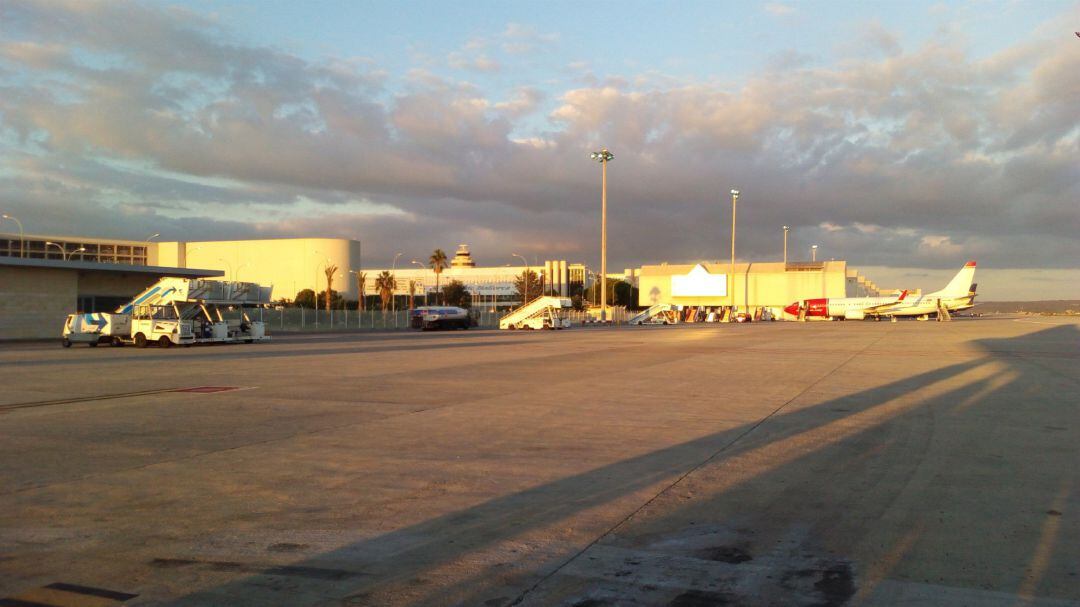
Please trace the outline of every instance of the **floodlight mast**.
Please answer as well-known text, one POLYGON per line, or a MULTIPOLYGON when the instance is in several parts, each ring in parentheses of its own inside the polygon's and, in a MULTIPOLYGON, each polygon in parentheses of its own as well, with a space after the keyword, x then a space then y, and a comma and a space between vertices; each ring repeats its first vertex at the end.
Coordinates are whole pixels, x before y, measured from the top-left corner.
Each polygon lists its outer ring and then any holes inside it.
POLYGON ((600 318, 601 322, 606 322, 606 307, 607 303, 606 282, 607 278, 606 265, 606 211, 607 205, 606 186, 607 182, 606 175, 606 167, 609 162, 614 159, 614 155, 608 149, 604 148, 598 152, 592 152, 590 157, 594 160, 600 162, 602 167, 602 206, 601 229, 601 285, 600 318))
POLYGON ((729 272, 729 296, 731 303, 731 311, 729 314, 729 321, 734 322, 734 316, 735 301, 734 292, 734 276, 735 254, 736 207, 736 203, 740 193, 738 189, 731 189, 730 193, 732 197, 732 220, 731 243, 731 258, 729 272))

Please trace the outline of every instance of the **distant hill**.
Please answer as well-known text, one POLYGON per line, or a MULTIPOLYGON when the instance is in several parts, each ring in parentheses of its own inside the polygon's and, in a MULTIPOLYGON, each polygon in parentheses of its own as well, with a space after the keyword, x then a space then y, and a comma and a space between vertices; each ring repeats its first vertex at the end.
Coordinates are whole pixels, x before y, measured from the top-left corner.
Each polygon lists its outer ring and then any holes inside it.
POLYGON ((977 314, 1020 313, 1057 315, 1080 315, 1080 300, 1045 300, 1043 301, 1019 301, 985 302, 977 303, 969 312, 977 314))

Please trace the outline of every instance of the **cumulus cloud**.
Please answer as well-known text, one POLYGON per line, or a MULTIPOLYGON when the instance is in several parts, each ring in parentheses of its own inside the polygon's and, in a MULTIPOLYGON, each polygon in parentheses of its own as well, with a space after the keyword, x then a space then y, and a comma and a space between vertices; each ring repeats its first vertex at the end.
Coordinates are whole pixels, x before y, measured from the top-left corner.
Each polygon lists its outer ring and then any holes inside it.
MULTIPOLYGON (((730 215, 724 192, 739 186, 740 257, 779 259, 783 225, 791 225, 790 248, 800 256, 819 243, 821 256, 847 259, 858 265, 950 268, 969 257, 1000 267, 1069 267, 1079 258, 1080 134, 1074 104, 1080 96, 1080 57, 1074 49, 1037 37, 988 57, 972 58, 960 42, 936 41, 908 49, 885 27, 869 28, 862 50, 828 66, 791 52, 761 73, 734 84, 606 75, 553 93, 532 85, 503 96, 421 67, 393 77, 369 59, 306 59, 282 50, 244 45, 216 22, 189 11, 138 4, 12 0, 5 5, 8 32, 0 54, 0 199, 34 231, 136 236, 159 231, 171 238, 320 235, 362 238, 366 251, 427 250, 447 243, 470 242, 483 261, 496 263, 515 248, 595 263, 600 170, 587 153, 604 145, 617 154, 609 169, 609 252, 614 265, 723 257, 730 215)), ((490 37, 465 44, 463 62, 512 43, 555 44, 556 37, 516 25, 490 37)))

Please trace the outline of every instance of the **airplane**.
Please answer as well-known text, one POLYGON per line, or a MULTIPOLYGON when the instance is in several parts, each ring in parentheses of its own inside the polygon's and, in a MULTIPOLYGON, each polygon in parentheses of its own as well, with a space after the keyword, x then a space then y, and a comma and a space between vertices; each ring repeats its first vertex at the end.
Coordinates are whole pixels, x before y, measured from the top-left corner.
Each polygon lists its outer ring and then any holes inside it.
POLYGON ((910 298, 906 297, 909 291, 905 291, 897 298, 868 297, 854 298, 822 298, 797 301, 784 308, 785 312, 797 316, 804 310, 807 317, 860 320, 867 317, 882 318, 914 316, 922 320, 928 319, 931 314, 948 313, 969 309, 974 306, 975 290, 977 286, 973 283, 976 261, 969 261, 948 284, 945 288, 935 292, 910 298))

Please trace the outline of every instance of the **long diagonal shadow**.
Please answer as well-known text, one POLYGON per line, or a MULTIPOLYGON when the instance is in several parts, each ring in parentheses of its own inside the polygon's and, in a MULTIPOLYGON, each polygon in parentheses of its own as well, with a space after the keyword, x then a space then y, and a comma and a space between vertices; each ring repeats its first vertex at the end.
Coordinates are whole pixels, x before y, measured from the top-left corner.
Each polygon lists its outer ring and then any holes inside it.
MULTIPOLYGON (((988 356, 942 368, 775 417, 767 443, 731 443, 749 427, 740 426, 537 486, 312 557, 293 565, 316 570, 330 562, 356 574, 332 580, 320 580, 291 585, 290 604, 311 604, 328 597, 354 597, 360 605, 390 595, 421 575, 456 560, 570 518, 575 515, 666 482, 716 454, 714 465, 775 446, 782 452, 786 442, 813 440, 813 431, 823 424, 854 420, 905 395, 958 376, 993 361, 1000 362, 1002 357, 988 356), (828 415, 822 423, 822 411, 834 410, 842 402, 844 415, 828 415)), ((274 588, 275 571, 266 571, 184 597, 175 604, 223 604, 238 600, 258 605, 261 589, 274 588)), ((486 571, 480 571, 459 582, 415 595, 406 603, 481 604, 486 571)), ((932 401, 897 410, 875 421, 870 417, 857 423, 855 431, 837 440, 852 440, 876 426, 920 408, 949 402, 970 386, 943 393, 932 401)), ((516 580, 520 591, 565 562, 570 553, 547 559, 516 580)), ((777 464, 779 468, 795 465, 816 452, 811 448, 777 464)), ((1003 340, 990 340, 982 345, 1003 346, 1003 340)), ((270 603, 276 601, 273 592, 260 597, 270 603)), ((739 485, 731 485, 724 491, 736 491, 739 485)), ((761 470, 764 475, 777 468, 761 470)))

